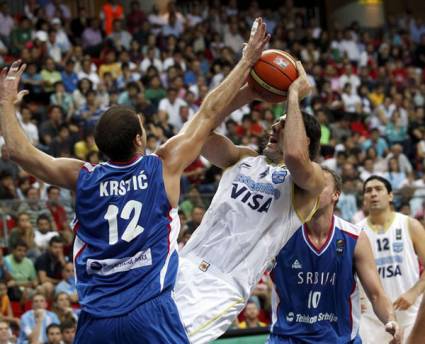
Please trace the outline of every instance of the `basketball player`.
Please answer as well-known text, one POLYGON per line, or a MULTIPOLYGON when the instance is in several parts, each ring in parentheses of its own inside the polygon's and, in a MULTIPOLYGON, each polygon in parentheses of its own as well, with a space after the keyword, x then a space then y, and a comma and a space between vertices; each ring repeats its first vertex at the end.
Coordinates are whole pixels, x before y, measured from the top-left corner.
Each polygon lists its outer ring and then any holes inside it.
POLYGON ((13 63, 9 71, 3 70, 0 82, 0 97, 2 109, 0 122, 6 144, 12 157, 27 171, 45 182, 76 191, 76 216, 74 253, 79 299, 83 309, 79 319, 75 343, 189 343, 171 295, 178 267, 177 245, 176 240, 179 230, 177 207, 180 191, 180 178, 183 171, 198 155, 209 134, 222 120, 220 114, 237 95, 251 68, 258 59, 269 38, 264 24, 261 19, 256 19, 257 29, 244 49, 243 56, 228 77, 206 97, 199 111, 182 131, 167 142, 158 150, 157 155, 143 156, 146 140, 146 135, 139 116, 131 110, 123 107, 112 107, 103 114, 96 127, 95 140, 100 150, 110 158, 109 162, 94 166, 75 159, 52 158, 32 146, 24 134, 15 116, 15 103, 23 94, 16 91, 25 66, 18 61, 13 63))
POLYGON ((385 329, 393 335, 393 343, 400 343, 400 328, 395 320, 393 308, 381 285, 368 238, 359 228, 334 215, 334 210, 341 192, 342 186, 341 178, 332 170, 324 168, 326 185, 321 194, 319 208, 310 221, 299 228, 287 242, 276 258, 277 263, 271 274, 275 286, 272 299, 273 311, 273 322, 268 344, 311 343, 336 344, 361 343, 359 336, 360 306, 356 274, 359 277, 378 317, 385 324, 385 329))
POLYGON ((211 134, 201 153, 215 165, 225 169, 214 198, 201 223, 180 253, 181 258, 176 287, 176 301, 183 321, 192 343, 209 343, 224 332, 243 308, 258 281, 285 243, 302 224, 310 219, 316 208, 318 197, 324 185, 323 171, 319 165, 313 161, 317 156, 320 146, 320 125, 314 117, 300 111, 299 101, 310 92, 311 88, 301 62, 296 62, 299 76, 291 85, 288 92, 288 107, 287 116, 273 125, 271 134, 263 156, 249 148, 236 146, 228 139, 223 136, 211 134))
POLYGON ((407 342, 409 344, 415 344, 420 343, 424 340, 425 336, 425 325, 424 327, 425 321, 425 297, 423 297, 422 300, 418 313, 418 315, 410 335, 407 342))
MULTIPOLYGON (((408 338, 416 318, 420 301, 420 297, 423 293, 425 288, 425 275, 419 276, 419 267, 418 258, 425 259, 425 232, 419 221, 403 214, 392 211, 391 204, 393 197, 391 185, 385 178, 373 175, 364 182, 363 194, 365 207, 369 213, 368 217, 358 224, 368 236, 371 243, 379 275, 385 291, 393 303, 398 321, 404 332, 404 338, 408 338)), ((366 310, 361 319, 360 328, 360 335, 364 343, 381 343, 389 340, 389 336, 382 329, 371 309, 370 304, 366 301, 366 310)))

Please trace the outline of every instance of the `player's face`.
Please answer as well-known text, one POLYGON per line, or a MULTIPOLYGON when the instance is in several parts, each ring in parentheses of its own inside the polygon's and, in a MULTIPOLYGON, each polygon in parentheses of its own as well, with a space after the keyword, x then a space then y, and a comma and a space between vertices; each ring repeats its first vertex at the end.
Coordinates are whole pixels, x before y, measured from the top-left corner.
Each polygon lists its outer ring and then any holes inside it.
POLYGON ((392 201, 393 197, 392 193, 388 193, 388 192, 385 186, 381 181, 375 179, 368 182, 365 187, 364 194, 364 207, 370 211, 373 210, 384 210, 390 207, 390 202, 392 201))
POLYGON ((325 182, 326 182, 325 186, 320 195, 319 205, 319 209, 323 209, 329 206, 329 205, 333 205, 337 201, 339 197, 339 193, 335 190, 335 187, 334 180, 331 174, 327 172, 325 172, 325 182))
POLYGON ((286 115, 284 115, 277 121, 273 124, 269 136, 268 142, 264 150, 265 155, 272 160, 281 159, 283 158, 283 149, 282 151, 283 143, 282 131, 285 125, 286 115))

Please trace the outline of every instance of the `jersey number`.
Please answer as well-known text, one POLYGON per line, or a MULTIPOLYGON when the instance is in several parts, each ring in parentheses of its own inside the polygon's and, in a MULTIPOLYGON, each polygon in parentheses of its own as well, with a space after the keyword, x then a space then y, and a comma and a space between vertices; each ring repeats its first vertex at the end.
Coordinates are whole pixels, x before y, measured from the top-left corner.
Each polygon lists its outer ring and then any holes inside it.
POLYGON ((321 292, 317 292, 310 291, 308 298, 308 307, 309 309, 313 308, 317 308, 319 304, 321 296, 321 292))
POLYGON ((388 238, 384 238, 381 240, 382 239, 377 239, 377 241, 378 251, 382 251, 389 250, 389 240, 388 238))
MULTIPOLYGON (((123 241, 129 242, 139 235, 144 231, 144 228, 138 224, 140 217, 143 205, 140 201, 129 200, 122 209, 120 217, 125 220, 130 220, 121 238, 123 241)), ((109 244, 112 245, 116 244, 118 241, 118 217, 119 209, 115 204, 110 204, 104 217, 104 219, 108 221, 109 227, 109 244)))

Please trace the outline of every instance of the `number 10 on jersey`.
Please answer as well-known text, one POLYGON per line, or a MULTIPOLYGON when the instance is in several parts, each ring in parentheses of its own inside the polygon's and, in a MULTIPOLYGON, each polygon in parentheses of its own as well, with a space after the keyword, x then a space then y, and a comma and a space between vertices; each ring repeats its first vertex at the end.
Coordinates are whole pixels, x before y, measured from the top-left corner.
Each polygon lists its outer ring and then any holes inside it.
POLYGON ((315 291, 311 291, 309 292, 308 301, 308 309, 315 308, 317 308, 319 304, 321 296, 321 292, 315 291))

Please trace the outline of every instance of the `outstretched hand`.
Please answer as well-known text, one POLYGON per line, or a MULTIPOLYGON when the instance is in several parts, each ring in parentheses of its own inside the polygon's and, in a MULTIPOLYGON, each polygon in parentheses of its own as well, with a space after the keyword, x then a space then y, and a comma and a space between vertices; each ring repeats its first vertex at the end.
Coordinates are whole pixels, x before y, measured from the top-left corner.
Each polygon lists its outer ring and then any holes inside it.
POLYGON ((15 104, 19 103, 22 99, 28 92, 27 90, 23 90, 18 93, 18 88, 22 74, 26 68, 26 64, 21 64, 21 60, 17 60, 12 64, 10 68, 4 67, 0 74, 0 101, 3 103, 11 103, 15 104))
POLYGON ((260 57, 265 47, 270 40, 270 36, 267 32, 266 24, 263 21, 261 17, 255 19, 251 31, 250 37, 248 43, 245 43, 243 51, 243 57, 251 66, 255 64, 260 57))
POLYGON ((308 79, 307 75, 301 62, 297 60, 296 65, 298 73, 298 78, 292 82, 289 88, 289 92, 295 92, 298 94, 298 98, 301 100, 307 96, 309 95, 312 90, 312 87, 308 79))

